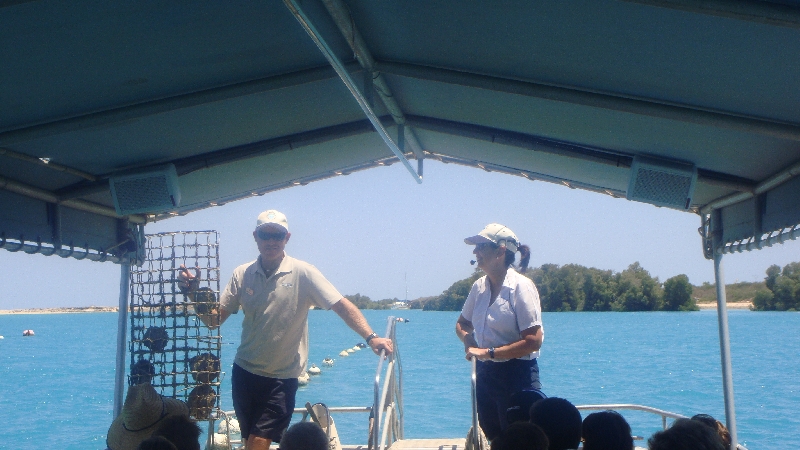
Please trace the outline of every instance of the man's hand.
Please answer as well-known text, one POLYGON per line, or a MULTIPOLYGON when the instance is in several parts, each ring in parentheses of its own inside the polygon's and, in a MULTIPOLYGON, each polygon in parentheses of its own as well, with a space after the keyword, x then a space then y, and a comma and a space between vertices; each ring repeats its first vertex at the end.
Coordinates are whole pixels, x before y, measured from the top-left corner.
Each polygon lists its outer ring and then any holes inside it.
POLYGON ((178 287, 183 294, 189 294, 199 289, 201 272, 199 268, 195 267, 195 274, 193 275, 182 263, 179 268, 177 277, 178 283, 178 287))
POLYGON ((391 339, 378 337, 375 337, 370 340, 369 345, 375 354, 379 355, 381 350, 386 350, 386 356, 390 356, 393 352, 393 343, 391 339))

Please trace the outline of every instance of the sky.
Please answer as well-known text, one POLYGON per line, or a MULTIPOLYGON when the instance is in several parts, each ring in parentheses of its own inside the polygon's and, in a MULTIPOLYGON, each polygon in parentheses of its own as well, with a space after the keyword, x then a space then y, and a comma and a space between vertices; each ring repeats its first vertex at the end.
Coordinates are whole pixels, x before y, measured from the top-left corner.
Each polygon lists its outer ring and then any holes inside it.
MULTIPOLYGON (((215 230, 220 233, 221 276, 225 284, 235 267, 258 257, 252 234, 259 212, 274 208, 286 214, 292 235, 286 248, 287 254, 315 265, 344 296, 359 293, 375 300, 388 298, 409 299, 439 294, 455 282, 471 274, 472 247, 465 244, 462 239, 478 233, 489 222, 506 224, 532 251, 531 268, 548 263, 562 265, 572 263, 620 272, 636 261, 661 281, 685 273, 693 285, 714 281, 713 262, 703 258, 699 234, 700 218, 696 215, 538 181, 428 160, 423 184, 417 184, 401 164, 367 170, 291 188, 146 225, 145 232, 215 230)), ((0 250, 0 309, 11 309, 118 305, 120 265, 16 253, 0 250)), ((800 243, 793 241, 764 250, 724 256, 725 283, 763 280, 767 266, 800 260, 800 243)))

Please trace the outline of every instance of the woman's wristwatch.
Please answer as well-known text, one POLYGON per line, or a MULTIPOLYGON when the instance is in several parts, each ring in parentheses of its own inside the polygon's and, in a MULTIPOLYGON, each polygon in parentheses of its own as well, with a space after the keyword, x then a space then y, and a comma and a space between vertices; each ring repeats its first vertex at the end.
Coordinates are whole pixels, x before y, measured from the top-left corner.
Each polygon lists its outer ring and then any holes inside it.
POLYGON ((365 338, 366 343, 369 345, 371 340, 374 338, 378 337, 378 334, 374 332, 373 332, 365 338))
POLYGON ((488 352, 490 359, 494 359, 495 357, 495 349, 494 347, 490 347, 488 350, 488 352))

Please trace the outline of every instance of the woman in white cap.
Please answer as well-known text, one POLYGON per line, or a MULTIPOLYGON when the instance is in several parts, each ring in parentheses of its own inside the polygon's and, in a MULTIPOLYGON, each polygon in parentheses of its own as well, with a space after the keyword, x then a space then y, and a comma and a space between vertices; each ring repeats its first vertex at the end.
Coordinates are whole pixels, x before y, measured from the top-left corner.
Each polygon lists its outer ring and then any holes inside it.
POLYGON ((507 427, 506 412, 510 405, 511 395, 520 391, 541 388, 537 360, 543 340, 540 302, 538 292, 532 281, 514 269, 515 254, 519 251, 521 255, 519 269, 524 272, 529 262, 530 251, 528 246, 520 245, 518 238, 510 229, 500 224, 493 223, 488 225, 477 235, 466 238, 464 242, 474 246, 477 264, 486 274, 474 283, 464 305, 456 326, 456 334, 464 344, 467 359, 477 358, 477 393, 478 411, 481 429, 490 441, 496 437, 507 427))

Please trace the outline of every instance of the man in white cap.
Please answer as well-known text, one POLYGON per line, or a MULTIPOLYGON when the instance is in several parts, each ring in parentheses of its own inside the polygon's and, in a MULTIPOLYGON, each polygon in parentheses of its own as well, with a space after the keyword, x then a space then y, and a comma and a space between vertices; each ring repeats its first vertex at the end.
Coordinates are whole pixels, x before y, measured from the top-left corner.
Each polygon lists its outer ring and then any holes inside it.
MULTIPOLYGON (((289 424, 295 404, 295 395, 298 385, 297 378, 305 370, 308 354, 308 311, 312 306, 335 311, 348 326, 361 336, 377 355, 382 350, 391 355, 393 348, 392 341, 378 336, 372 329, 358 308, 340 294, 334 287, 314 266, 286 255, 284 249, 291 236, 285 215, 274 209, 259 214, 253 236, 260 254, 257 259, 236 268, 228 285, 221 294, 218 314, 198 314, 199 318, 211 328, 219 326, 231 315, 242 309, 245 315, 242 327, 242 338, 234 362, 232 377, 232 393, 234 407, 247 450, 267 450, 273 441, 278 442, 289 424)), ((198 287, 197 278, 182 266, 178 276, 180 289, 188 294, 198 287)))

